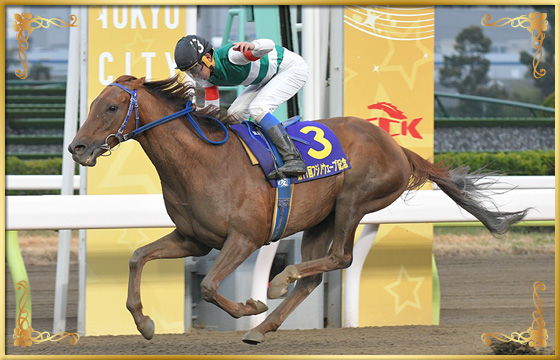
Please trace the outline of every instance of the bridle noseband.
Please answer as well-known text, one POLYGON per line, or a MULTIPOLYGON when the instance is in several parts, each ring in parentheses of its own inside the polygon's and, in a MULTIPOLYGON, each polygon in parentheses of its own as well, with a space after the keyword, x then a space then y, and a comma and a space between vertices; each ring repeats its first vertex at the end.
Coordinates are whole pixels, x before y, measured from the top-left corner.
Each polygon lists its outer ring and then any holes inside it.
POLYGON ((130 137, 129 134, 123 134, 132 113, 133 108, 135 109, 136 117, 136 129, 138 129, 139 123, 138 101, 137 98, 137 89, 130 90, 120 84, 116 83, 110 83, 109 86, 116 86, 122 89, 131 95, 130 103, 128 111, 126 116, 121 126, 116 134, 111 134, 106 137, 105 143, 100 146, 101 149, 108 151, 108 154, 102 154, 102 156, 107 156, 111 155, 112 151, 116 150, 120 147, 120 143, 134 137, 130 137), (115 137, 118 143, 112 150, 108 142, 111 137, 115 137))
POLYGON ((188 100, 184 109, 139 127, 139 117, 137 93, 137 89, 131 90, 118 83, 110 83, 109 86, 117 86, 131 95, 129 108, 126 116, 121 126, 116 134, 111 134, 107 136, 105 143, 100 146, 100 148, 109 152, 106 156, 110 155, 112 151, 116 150, 120 146, 121 142, 126 141, 133 138, 140 133, 171 120, 186 114, 189 121, 203 140, 212 145, 222 145, 227 141, 229 134, 225 125, 219 120, 209 116, 203 115, 202 116, 216 121, 226 135, 222 141, 213 141, 207 138, 204 134, 191 113, 195 110, 192 101, 188 100), (135 110, 136 120, 136 129, 126 134, 123 134, 132 113, 133 108, 135 110), (113 136, 119 143, 112 149, 108 143, 108 141, 113 136))

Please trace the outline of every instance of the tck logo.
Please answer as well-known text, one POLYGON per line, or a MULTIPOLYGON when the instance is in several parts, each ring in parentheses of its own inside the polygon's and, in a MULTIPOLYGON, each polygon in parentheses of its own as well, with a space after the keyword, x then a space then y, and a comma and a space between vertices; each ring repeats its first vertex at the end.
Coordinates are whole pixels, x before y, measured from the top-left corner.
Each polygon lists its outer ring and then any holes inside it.
MULTIPOLYGON (((396 136, 401 135, 405 136, 409 135, 415 138, 423 139, 416 127, 423 118, 408 119, 407 116, 394 105, 386 102, 380 102, 368 106, 368 109, 375 109, 384 111, 389 117, 376 117, 365 119, 369 121, 378 121, 378 126, 387 132, 392 136, 396 136), (391 130, 391 123, 400 124, 400 132, 394 133, 391 130)), ((396 126, 393 126, 394 131, 396 126)))

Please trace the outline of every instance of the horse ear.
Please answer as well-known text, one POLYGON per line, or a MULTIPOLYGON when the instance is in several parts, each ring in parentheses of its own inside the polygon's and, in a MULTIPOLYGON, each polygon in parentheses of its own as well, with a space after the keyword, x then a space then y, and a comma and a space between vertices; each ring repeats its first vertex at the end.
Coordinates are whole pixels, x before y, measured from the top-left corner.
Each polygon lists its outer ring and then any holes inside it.
POLYGON ((146 81, 146 77, 141 77, 138 82, 140 84, 138 85, 143 85, 146 81))

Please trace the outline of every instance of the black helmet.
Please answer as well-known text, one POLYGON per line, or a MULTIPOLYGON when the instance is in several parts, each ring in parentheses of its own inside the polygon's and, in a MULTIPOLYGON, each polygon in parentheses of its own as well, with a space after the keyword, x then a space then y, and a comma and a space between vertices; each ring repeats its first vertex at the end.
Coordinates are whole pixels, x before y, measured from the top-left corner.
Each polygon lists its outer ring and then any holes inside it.
POLYGON ((175 68, 183 71, 187 70, 197 64, 201 64, 203 56, 207 53, 213 54, 213 47, 207 40, 202 37, 195 35, 189 35, 182 38, 177 42, 174 55, 177 67, 175 68))

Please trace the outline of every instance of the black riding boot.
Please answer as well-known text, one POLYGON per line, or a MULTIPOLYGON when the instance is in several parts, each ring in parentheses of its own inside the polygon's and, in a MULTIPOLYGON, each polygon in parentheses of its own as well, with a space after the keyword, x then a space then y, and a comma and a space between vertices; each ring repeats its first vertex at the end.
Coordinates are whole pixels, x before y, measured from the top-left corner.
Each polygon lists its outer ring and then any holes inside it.
POLYGON ((278 179, 286 177, 293 177, 305 174, 307 170, 305 163, 302 159, 300 154, 290 138, 282 124, 278 124, 265 131, 275 146, 282 157, 284 162, 283 166, 270 172, 267 177, 269 179, 278 179))

